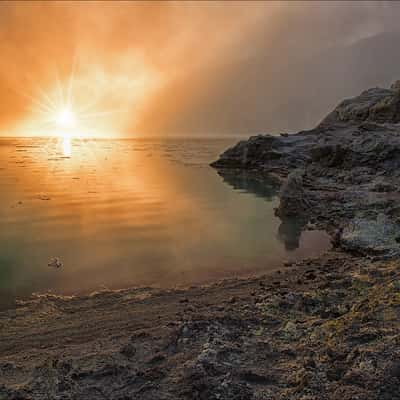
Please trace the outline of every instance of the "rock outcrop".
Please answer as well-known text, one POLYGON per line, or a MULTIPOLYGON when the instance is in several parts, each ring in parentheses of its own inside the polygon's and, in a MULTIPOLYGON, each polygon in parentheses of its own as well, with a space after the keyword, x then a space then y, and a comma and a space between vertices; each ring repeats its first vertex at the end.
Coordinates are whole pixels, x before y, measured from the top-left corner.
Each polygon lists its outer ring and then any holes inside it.
POLYGON ((392 85, 390 89, 374 88, 365 91, 355 98, 345 100, 336 107, 334 111, 327 116, 322 122, 322 124, 329 124, 337 122, 358 122, 369 121, 379 123, 400 123, 400 80, 392 85))
POLYGON ((299 168, 290 173, 287 180, 282 186, 280 194, 280 205, 277 210, 276 214, 282 217, 290 217, 307 214, 309 205, 306 197, 304 191, 304 185, 303 181, 305 172, 303 169, 299 168))
POLYGON ((303 166, 309 161, 311 150, 315 144, 315 137, 307 131, 298 135, 286 135, 279 137, 268 135, 260 135, 251 137, 246 141, 242 141, 222 154, 218 160, 211 164, 215 168, 243 169, 260 172, 274 173, 279 176, 287 176, 290 170, 303 166))
POLYGON ((357 221, 357 228, 352 234, 357 246, 349 246, 346 238, 342 240, 343 247, 355 251, 391 254, 398 254, 400 250, 398 242, 388 237, 389 232, 400 230, 399 219, 393 210, 400 209, 400 81, 396 81, 390 89, 374 88, 365 91, 358 96, 342 102, 314 129, 289 135, 284 133, 279 136, 261 135, 251 137, 246 141, 242 141, 222 154, 218 160, 211 164, 220 171, 239 170, 280 178, 283 183, 280 194, 280 203, 277 213, 281 218, 295 215, 305 217, 330 232, 349 232, 357 221), (387 244, 377 251, 374 250, 377 245, 363 239, 370 234, 366 231, 378 221, 390 221, 391 229, 378 231, 380 236, 377 240, 387 244))

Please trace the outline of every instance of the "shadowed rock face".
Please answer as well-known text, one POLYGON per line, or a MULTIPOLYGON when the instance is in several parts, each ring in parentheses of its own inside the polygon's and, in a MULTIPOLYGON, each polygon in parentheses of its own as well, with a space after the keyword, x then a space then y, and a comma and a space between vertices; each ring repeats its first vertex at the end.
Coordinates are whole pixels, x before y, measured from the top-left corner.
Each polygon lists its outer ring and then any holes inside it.
POLYGON ((398 242, 392 238, 400 236, 400 227, 398 218, 390 217, 391 225, 390 229, 366 231, 369 227, 382 221, 389 221, 384 217, 391 214, 400 204, 400 81, 396 81, 389 89, 375 88, 365 91, 355 98, 343 100, 315 129, 290 135, 284 134, 280 136, 262 135, 251 137, 246 141, 242 141, 222 154, 219 159, 210 165, 220 170, 245 170, 249 172, 277 177, 283 182, 280 193, 280 204, 276 214, 282 218, 300 216, 332 232, 338 229, 339 235, 338 244, 344 232, 348 232, 353 229, 351 246, 343 237, 342 245, 350 251, 369 252, 394 255, 400 254, 398 242), (387 243, 377 251, 378 242, 387 243))
POLYGON ((325 167, 338 167, 351 168, 357 166, 370 164, 375 167, 389 160, 397 159, 397 152, 400 146, 399 128, 396 123, 400 123, 400 80, 389 89, 376 88, 367 90, 355 98, 344 100, 313 130, 300 132, 292 135, 282 134, 281 136, 263 135, 254 136, 245 141, 240 142, 226 151, 211 166, 218 168, 237 168, 255 170, 271 173, 286 177, 291 170, 313 163, 318 163, 325 167))
POLYGON ((400 123, 400 81, 396 81, 390 89, 374 88, 365 91, 355 98, 345 100, 338 105, 333 112, 328 115, 322 122, 322 124, 330 124, 340 122, 359 122, 368 121, 380 123, 400 123))
POLYGON ((311 149, 315 143, 315 137, 307 132, 297 135, 277 137, 269 135, 260 135, 251 137, 246 141, 242 141, 222 154, 219 159, 211 164, 215 168, 235 168, 252 170, 256 170, 262 172, 274 173, 285 176, 289 170, 304 165, 309 159, 311 149))

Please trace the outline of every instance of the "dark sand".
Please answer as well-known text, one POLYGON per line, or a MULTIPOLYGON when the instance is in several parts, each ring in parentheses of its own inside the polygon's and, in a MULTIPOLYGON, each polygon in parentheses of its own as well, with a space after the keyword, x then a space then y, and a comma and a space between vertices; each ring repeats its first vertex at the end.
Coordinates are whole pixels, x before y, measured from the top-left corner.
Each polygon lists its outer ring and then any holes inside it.
POLYGON ((286 266, 273 275, 248 279, 223 281, 211 286, 194 288, 182 291, 164 291, 141 289, 99 293, 84 297, 65 298, 44 296, 20 305, 15 309, 0 313, 0 399, 309 399, 397 399, 400 374, 400 327, 398 323, 400 308, 400 274, 397 262, 379 262, 332 251, 317 259, 286 266))

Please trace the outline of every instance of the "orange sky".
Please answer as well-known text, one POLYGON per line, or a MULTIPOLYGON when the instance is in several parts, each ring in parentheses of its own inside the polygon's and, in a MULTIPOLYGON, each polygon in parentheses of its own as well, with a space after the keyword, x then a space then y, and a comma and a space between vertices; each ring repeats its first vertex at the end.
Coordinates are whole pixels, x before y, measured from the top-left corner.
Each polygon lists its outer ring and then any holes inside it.
MULTIPOLYGON (((67 97, 71 97, 72 108, 82 110, 81 128, 93 135, 144 135, 253 133, 260 129, 288 129, 292 123, 301 126, 317 121, 331 103, 338 100, 332 85, 327 88, 329 96, 320 100, 318 87, 307 111, 298 112, 299 91, 313 83, 306 79, 316 79, 314 73, 307 77, 310 60, 325 49, 349 46, 361 39, 393 30, 397 27, 400 6, 380 3, 335 3, 269 2, 265 3, 191 2, 92 2, 4 2, 0 4, 0 90, 1 96, 0 119, 0 135, 38 135, 52 133, 47 120, 61 108, 67 97)), ((392 79, 391 74, 376 74, 380 83, 392 79)), ((342 71, 335 69, 335 79, 343 79, 342 71)), ((374 80, 367 77, 359 84, 368 84, 374 80)), ((400 66, 400 59, 394 63, 400 66)))

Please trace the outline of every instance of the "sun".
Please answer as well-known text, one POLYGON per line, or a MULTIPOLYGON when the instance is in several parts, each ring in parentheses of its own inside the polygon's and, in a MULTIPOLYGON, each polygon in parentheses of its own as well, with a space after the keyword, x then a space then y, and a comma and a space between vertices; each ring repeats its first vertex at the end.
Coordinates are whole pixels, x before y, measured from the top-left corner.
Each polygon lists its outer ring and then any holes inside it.
POLYGON ((75 113, 69 108, 64 108, 58 112, 55 118, 55 122, 58 127, 65 129, 71 129, 75 127, 76 125, 77 119, 75 113))
POLYGON ((54 122, 57 128, 58 135, 62 140, 62 149, 65 157, 71 157, 71 141, 73 134, 76 129, 77 123, 77 117, 70 107, 64 107, 57 112, 54 117, 54 122))

